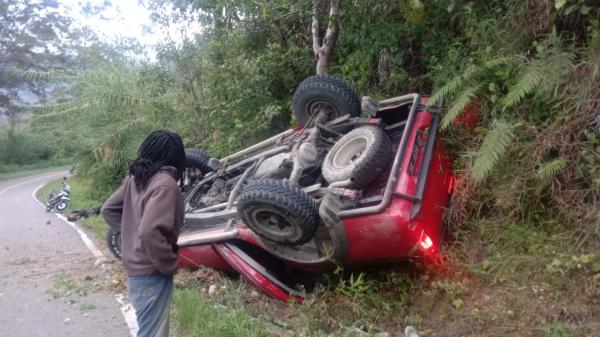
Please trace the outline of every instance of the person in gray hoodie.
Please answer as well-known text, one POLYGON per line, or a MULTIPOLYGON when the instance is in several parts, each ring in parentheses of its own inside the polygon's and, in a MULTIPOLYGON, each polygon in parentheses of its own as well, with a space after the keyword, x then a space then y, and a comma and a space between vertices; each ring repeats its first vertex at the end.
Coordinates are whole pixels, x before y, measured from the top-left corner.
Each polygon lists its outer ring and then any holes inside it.
POLYGON ((181 136, 167 130, 158 130, 153 132, 145 139, 138 152, 138 158, 129 165, 129 173, 119 188, 102 204, 101 213, 112 229, 121 232, 121 243, 122 259, 128 278, 128 296, 136 312, 139 330, 137 337, 169 337, 169 313, 173 295, 173 276, 177 267, 177 239, 183 222, 184 212, 182 196, 177 182, 181 177, 185 169, 185 151, 181 136))

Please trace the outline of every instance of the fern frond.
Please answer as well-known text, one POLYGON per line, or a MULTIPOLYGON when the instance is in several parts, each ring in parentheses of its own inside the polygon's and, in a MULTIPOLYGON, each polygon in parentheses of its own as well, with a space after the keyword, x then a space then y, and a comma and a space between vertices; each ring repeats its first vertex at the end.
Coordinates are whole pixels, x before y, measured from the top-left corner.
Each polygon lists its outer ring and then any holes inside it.
POLYGON ((544 181, 549 181, 561 171, 565 168, 567 161, 563 158, 559 158, 543 164, 540 167, 537 172, 539 180, 544 181))
POLYGON ((477 182, 483 181, 505 153, 507 150, 514 137, 511 124, 501 120, 495 120, 493 123, 493 128, 487 133, 481 146, 476 155, 474 163, 471 172, 473 179, 477 182))
POLYGON ((32 106, 29 107, 31 112, 38 118, 42 118, 54 116, 68 113, 72 111, 77 110, 81 108, 80 106, 76 105, 72 102, 65 102, 67 103, 62 103, 46 105, 32 106))
POLYGON ((461 92, 458 97, 454 100, 453 104, 448 111, 444 116, 441 122, 442 129, 447 128, 450 123, 460 115, 471 102, 480 87, 478 86, 471 86, 461 92))
POLYGON ((502 109, 506 110, 514 106, 522 100, 526 96, 534 92, 535 89, 539 86, 542 81, 544 77, 544 72, 541 66, 535 65, 530 65, 526 71, 516 84, 512 85, 509 91, 502 101, 502 109))
POLYGON ((455 77, 438 90, 429 98, 428 102, 428 106, 432 106, 434 104, 440 99, 448 96, 456 92, 463 87, 465 83, 471 80, 481 72, 483 68, 477 65, 470 65, 462 74, 455 77))
POLYGON ((488 69, 492 69, 501 65, 509 65, 514 64, 518 62, 519 58, 514 56, 507 56, 505 57, 501 57, 488 61, 484 63, 484 67, 488 69))
POLYGON ((74 72, 66 70, 58 70, 40 71, 24 70, 14 67, 10 70, 16 75, 31 81, 58 81, 63 80, 75 78, 76 74, 74 72))

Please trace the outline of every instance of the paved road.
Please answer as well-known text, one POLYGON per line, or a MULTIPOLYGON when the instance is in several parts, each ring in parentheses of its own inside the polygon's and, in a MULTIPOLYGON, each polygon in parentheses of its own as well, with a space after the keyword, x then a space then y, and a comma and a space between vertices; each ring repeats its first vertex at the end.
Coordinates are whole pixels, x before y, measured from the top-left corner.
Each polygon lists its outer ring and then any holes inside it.
POLYGON ((115 297, 107 288, 107 275, 95 264, 96 258, 84 244, 79 235, 74 229, 51 213, 47 213, 32 197, 32 192, 43 183, 60 177, 66 172, 54 172, 19 178, 0 182, 0 337, 75 336, 102 336, 119 337, 131 336, 115 297))

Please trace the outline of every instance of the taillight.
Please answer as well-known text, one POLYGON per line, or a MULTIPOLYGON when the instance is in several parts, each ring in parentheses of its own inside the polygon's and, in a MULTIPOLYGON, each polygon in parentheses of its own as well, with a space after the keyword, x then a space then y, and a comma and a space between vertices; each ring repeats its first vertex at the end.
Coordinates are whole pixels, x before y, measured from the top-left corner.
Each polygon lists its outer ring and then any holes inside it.
POLYGON ((419 243, 422 248, 426 250, 430 249, 433 245, 433 243, 431 239, 428 235, 424 234, 423 235, 420 242, 419 243))

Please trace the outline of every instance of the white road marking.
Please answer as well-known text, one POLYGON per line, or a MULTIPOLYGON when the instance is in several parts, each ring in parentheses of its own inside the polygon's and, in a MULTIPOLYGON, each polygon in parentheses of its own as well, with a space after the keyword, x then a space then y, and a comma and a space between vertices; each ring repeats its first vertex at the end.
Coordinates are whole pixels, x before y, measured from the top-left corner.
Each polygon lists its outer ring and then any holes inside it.
POLYGON ((137 336, 138 326, 135 311, 133 307, 124 294, 118 294, 114 297, 116 297, 117 302, 121 305, 121 310, 127 324, 130 330, 132 336, 137 336))
MULTIPOLYGON (((137 336, 138 326, 135 311, 129 302, 126 295, 120 293, 116 295, 116 301, 119 303, 122 314, 129 329, 131 336, 133 337, 137 336)), ((78 224, 70 221, 61 214, 55 213, 53 214, 76 230, 82 240, 86 246, 92 253, 96 259, 95 265, 104 265, 100 263, 106 259, 103 253, 101 252, 78 224)), ((45 209, 46 205, 37 198, 36 193, 47 183, 44 183, 36 188, 32 193, 32 197, 36 201, 45 209)), ((41 177, 17 184, 0 191, 0 194, 19 185, 48 177, 53 175, 46 175, 48 176, 41 177)))

